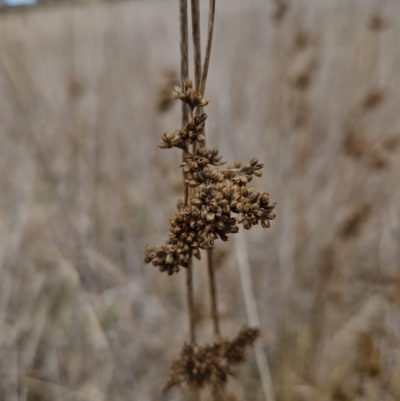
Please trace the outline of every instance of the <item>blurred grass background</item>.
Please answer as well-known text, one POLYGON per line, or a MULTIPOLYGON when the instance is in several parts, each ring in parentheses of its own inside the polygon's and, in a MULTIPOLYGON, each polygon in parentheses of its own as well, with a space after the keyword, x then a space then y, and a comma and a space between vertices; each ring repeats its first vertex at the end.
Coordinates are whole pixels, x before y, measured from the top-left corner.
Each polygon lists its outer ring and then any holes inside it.
MULTIPOLYGON (((145 245, 161 243, 167 235, 169 221, 182 190, 179 152, 159 150, 160 135, 179 126, 180 105, 174 105, 167 113, 159 110, 160 92, 172 73, 179 69, 178 4, 175 0, 71 4, 0 13, 0 291, 0 399, 5 401, 114 400, 179 400, 180 394, 159 395, 171 360, 188 336, 183 273, 169 278, 142 262, 145 245)), ((210 100, 207 125, 208 145, 217 146, 229 162, 257 157, 265 164, 264 176, 256 183, 277 201, 277 219, 267 231, 259 227, 246 234, 265 347, 278 400, 400 400, 400 273, 400 118, 398 113, 400 76, 400 3, 395 0, 295 0, 283 7, 281 2, 218 0, 214 41, 206 98, 210 100)), ((230 336, 247 321, 232 241, 218 248, 218 279, 223 335, 230 336)), ((230 384, 240 400, 264 400, 253 356, 230 384)), ((203 341, 212 339, 208 299, 202 296, 207 280, 202 262, 195 266, 199 329, 203 341)), ((207 12, 207 2, 200 2, 203 17, 207 12)))

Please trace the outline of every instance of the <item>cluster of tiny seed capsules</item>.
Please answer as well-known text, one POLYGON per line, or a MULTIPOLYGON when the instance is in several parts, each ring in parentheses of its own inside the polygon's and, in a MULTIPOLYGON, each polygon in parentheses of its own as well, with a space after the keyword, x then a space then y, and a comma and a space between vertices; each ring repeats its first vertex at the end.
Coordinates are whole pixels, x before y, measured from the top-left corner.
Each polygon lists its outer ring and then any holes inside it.
POLYGON ((200 259, 200 250, 213 248, 216 239, 227 241, 230 234, 238 233, 240 223, 246 230, 259 223, 265 228, 270 227, 270 221, 275 218, 274 208, 276 204, 270 203, 268 192, 261 193, 253 186, 247 187, 248 183, 252 181, 253 176, 261 177, 263 165, 255 158, 242 167, 239 165, 222 171, 218 167, 224 164, 217 148, 211 150, 203 147, 199 149, 192 145, 196 142, 200 143, 204 141, 204 128, 207 117, 205 113, 194 116, 194 111, 205 106, 208 102, 192 88, 191 80, 187 80, 183 89, 177 88, 173 98, 181 100, 188 105, 192 119, 183 126, 181 130, 163 134, 160 148, 165 149, 175 147, 184 150, 184 160, 181 167, 185 175, 185 181, 190 189, 186 205, 182 201, 178 206, 178 212, 174 218, 170 220, 169 238, 164 245, 159 247, 147 246, 145 254, 145 262, 150 263, 171 274, 179 271, 181 267, 188 267, 193 256, 200 259))
POLYGON ((208 384, 224 385, 227 381, 229 376, 235 376, 232 366, 238 365, 246 360, 246 349, 252 346, 260 335, 259 329, 243 326, 235 338, 231 340, 221 338, 217 338, 211 343, 201 346, 193 344, 185 344, 182 349, 180 356, 173 361, 169 377, 164 390, 167 390, 175 386, 189 384, 189 386, 196 388, 202 388, 208 384))
POLYGON ((177 130, 173 133, 167 132, 162 135, 163 142, 160 144, 160 148, 165 149, 174 147, 187 150, 187 144, 192 144, 196 141, 200 143, 204 142, 205 138, 204 131, 205 120, 207 119, 207 115, 204 113, 199 116, 195 116, 193 120, 184 125, 184 126, 181 130, 177 130))

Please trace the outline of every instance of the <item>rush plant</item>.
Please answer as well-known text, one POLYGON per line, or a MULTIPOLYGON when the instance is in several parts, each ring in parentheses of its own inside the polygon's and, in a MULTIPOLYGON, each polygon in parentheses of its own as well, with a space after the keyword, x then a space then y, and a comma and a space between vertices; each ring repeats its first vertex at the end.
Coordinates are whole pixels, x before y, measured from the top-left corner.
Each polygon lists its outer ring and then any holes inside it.
POLYGON ((161 149, 177 148, 182 152, 183 158, 180 167, 183 173, 185 188, 183 199, 178 201, 178 211, 170 221, 168 238, 162 246, 154 246, 148 245, 145 252, 145 262, 150 263, 170 275, 177 273, 183 268, 187 273, 187 301, 189 314, 190 342, 184 345, 181 354, 173 363, 170 376, 166 385, 166 390, 177 384, 186 384, 197 389, 209 384, 213 386, 215 394, 223 388, 229 375, 233 373, 232 366, 245 361, 245 347, 252 346, 259 335, 259 328, 243 327, 236 337, 231 341, 221 338, 217 300, 217 288, 215 280, 212 252, 217 240, 228 241, 231 235, 237 233, 241 227, 247 230, 259 224, 264 228, 270 227, 270 221, 275 218, 274 208, 275 204, 270 202, 269 194, 258 190, 252 183, 255 177, 261 177, 263 164, 255 157, 244 165, 237 163, 231 168, 223 168, 224 162, 218 148, 210 149, 206 147, 206 121, 208 117, 204 110, 208 103, 204 97, 204 93, 210 58, 216 0, 210 0, 208 39, 204 65, 201 69, 199 9, 198 0, 192 0, 192 11, 195 83, 188 79, 187 6, 186 0, 180 0, 181 44, 181 86, 177 86, 171 97, 182 102, 182 127, 172 132, 165 132, 162 136, 161 149), (193 260, 201 258, 202 253, 207 254, 209 281, 212 310, 211 314, 214 328, 214 342, 202 346, 198 345, 196 337, 193 285, 193 260))

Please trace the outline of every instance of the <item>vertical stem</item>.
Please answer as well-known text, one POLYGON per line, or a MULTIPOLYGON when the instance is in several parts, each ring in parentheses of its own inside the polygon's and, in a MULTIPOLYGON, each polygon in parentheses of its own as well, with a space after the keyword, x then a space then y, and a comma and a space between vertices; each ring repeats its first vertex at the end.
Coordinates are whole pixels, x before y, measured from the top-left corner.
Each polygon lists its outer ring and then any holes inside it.
MULTIPOLYGON (((179 0, 180 22, 180 41, 181 63, 181 83, 183 87, 185 81, 188 77, 188 35, 187 0, 179 0)), ((189 336, 192 343, 196 342, 195 331, 194 295, 193 286, 193 275, 192 264, 190 263, 186 273, 186 279, 187 299, 189 323, 189 336)), ((189 110, 187 105, 182 101, 182 125, 186 124, 189 118, 189 110)), ((187 205, 189 201, 189 188, 187 184, 185 184, 185 205, 187 205)))
POLYGON ((196 342, 195 329, 196 322, 195 309, 194 301, 193 280, 193 265, 191 261, 187 269, 186 276, 187 297, 187 301, 189 318, 190 340, 191 344, 196 342))
POLYGON ((219 337, 220 333, 220 329, 217 302, 217 294, 215 276, 215 272, 213 262, 213 250, 209 249, 207 252, 207 261, 209 281, 210 294, 211 304, 211 311, 213 323, 214 335, 219 337))
MULTIPOLYGON (((194 50, 195 80, 195 86, 197 91, 204 96, 205 87, 210 59, 211 53, 213 31, 215 12, 215 0, 210 0, 209 9, 208 34, 206 51, 203 72, 201 68, 201 53, 200 30, 200 17, 199 0, 191 0, 192 20, 192 26, 194 50)), ((212 256, 212 251, 211 249, 207 251, 207 261, 211 306, 211 312, 213 323, 213 329, 215 337, 220 335, 219 318, 217 304, 217 293, 214 268, 212 256)), ((196 142, 193 148, 193 153, 196 154, 198 145, 196 142)), ((202 113, 202 108, 196 112, 198 113, 202 113)), ((203 146, 205 146, 205 142, 203 142, 203 146)))
POLYGON ((208 30, 207 43, 203 69, 202 74, 200 85, 200 91, 199 89, 200 94, 204 95, 209 66, 211 54, 212 41, 213 35, 214 26, 215 12, 215 8, 216 0, 210 0, 209 7, 208 30))
MULTIPOLYGON (((181 64, 181 81, 182 87, 188 76, 188 35, 187 0, 179 0, 180 14, 180 42, 181 64)), ((188 106, 182 101, 182 118, 183 126, 188 120, 188 106)))
MULTIPOLYGON (((236 242, 235 246, 237 262, 241 281, 245 304, 249 325, 259 327, 260 323, 251 275, 246 242, 243 231, 239 231, 235 236, 236 242)), ((260 375, 265 401, 275 401, 275 397, 273 387, 267 356, 263 349, 262 343, 259 340, 255 345, 255 351, 256 361, 260 375)))
MULTIPOLYGON (((188 37, 187 4, 187 0, 179 0, 180 24, 180 39, 181 75, 181 85, 183 89, 185 81, 188 77, 188 37)), ((182 102, 182 127, 188 122, 189 118, 189 110, 188 105, 184 102, 182 102)), ((189 189, 187 184, 185 184, 185 205, 187 205, 187 201, 189 196, 189 189)), ((184 160, 185 152, 183 151, 182 155, 182 159, 184 160)))
POLYGON ((201 51, 200 28, 200 17, 199 0, 191 0, 192 24, 192 31, 194 50, 194 56, 195 78, 195 87, 196 91, 199 91, 201 76, 201 51))

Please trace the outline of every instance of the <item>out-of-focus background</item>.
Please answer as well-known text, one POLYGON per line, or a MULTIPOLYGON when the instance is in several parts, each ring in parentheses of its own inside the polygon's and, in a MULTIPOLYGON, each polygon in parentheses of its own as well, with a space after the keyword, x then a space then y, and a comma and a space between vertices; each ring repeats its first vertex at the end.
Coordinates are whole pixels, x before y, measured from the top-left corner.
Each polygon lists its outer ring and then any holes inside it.
MULTIPOLYGON (((171 359, 177 354, 188 335, 183 272, 170 278, 142 261, 145 244, 159 245, 168 235, 168 221, 182 192, 179 151, 158 149, 161 133, 180 128, 180 106, 164 98, 177 79, 179 66, 178 2, 174 0, 69 3, 65 1, 42 2, 30 7, 10 7, 15 1, 1 1, 0 23, 0 400, 9 401, 145 401, 182 399, 179 390, 160 396, 171 359)), ((400 2, 396 0, 314 0, 262 1, 218 0, 212 56, 206 95, 209 100, 207 126, 208 146, 218 146, 226 161, 247 161, 256 155, 265 165, 264 175, 256 184, 276 201, 277 217, 268 231, 256 226, 245 236, 261 323, 263 349, 268 358, 277 400, 310 401, 336 400, 400 401, 400 85, 400 2)), ((233 240, 217 248, 217 275, 223 336, 232 337, 247 320, 233 240)), ((229 384, 239 399, 261 401, 264 397, 253 353, 229 384)), ((204 261, 194 266, 200 341, 210 341, 212 335, 204 261)), ((206 33, 207 1, 200 3, 206 33)))

